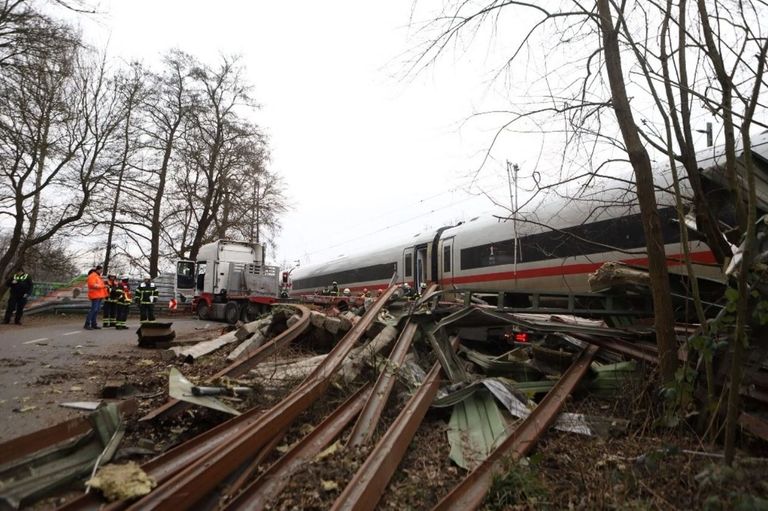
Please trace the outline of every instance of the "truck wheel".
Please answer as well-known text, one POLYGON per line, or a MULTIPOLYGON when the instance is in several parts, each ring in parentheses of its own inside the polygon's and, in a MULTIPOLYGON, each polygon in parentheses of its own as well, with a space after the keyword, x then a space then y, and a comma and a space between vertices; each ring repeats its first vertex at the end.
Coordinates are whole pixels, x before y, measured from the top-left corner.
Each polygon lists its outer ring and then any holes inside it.
POLYGON ((226 304, 224 311, 224 318, 227 323, 231 325, 236 324, 239 319, 240 313, 239 308, 237 302, 231 301, 226 304))
POLYGON ((208 320, 210 317, 210 308, 207 302, 201 300, 197 305, 197 314, 200 320, 208 320))
POLYGON ((261 313, 261 309, 259 305, 255 303, 248 303, 244 308, 244 321, 251 322, 257 320, 261 313))

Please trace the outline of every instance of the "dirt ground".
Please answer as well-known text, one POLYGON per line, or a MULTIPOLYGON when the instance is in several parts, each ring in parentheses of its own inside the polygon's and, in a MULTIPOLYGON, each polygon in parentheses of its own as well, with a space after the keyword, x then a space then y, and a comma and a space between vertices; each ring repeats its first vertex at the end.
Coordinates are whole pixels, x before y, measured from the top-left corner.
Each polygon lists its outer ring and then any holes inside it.
MULTIPOLYGON (((604 415, 628 421, 626 432, 606 437, 591 437, 555 431, 547 432, 527 458, 518 463, 509 463, 503 473, 496 477, 482 509, 496 510, 505 509, 768 509, 768 463, 766 446, 747 435, 740 438, 739 462, 732 469, 723 466, 718 445, 705 445, 686 423, 673 430, 656 426, 660 413, 650 385, 641 383, 607 400, 584 394, 571 397, 564 411, 604 415)), ((228 364, 225 356, 234 348, 232 344, 191 364, 181 364, 163 359, 160 350, 116 351, 83 369, 93 381, 105 381, 117 373, 124 374, 135 387, 133 398, 139 402, 139 413, 128 420, 128 428, 117 461, 131 459, 141 463, 228 418, 226 414, 194 406, 177 417, 142 423, 135 420, 166 401, 169 369, 172 364, 193 382, 201 382, 228 364)), ((430 409, 381 500, 378 509, 430 509, 468 474, 451 463, 446 435, 449 411, 430 409)), ((292 477, 285 491, 269 509, 329 509, 369 453, 369 447, 356 450, 342 450, 308 463, 292 477)), ((356 389, 333 386, 326 396, 301 415, 286 433, 278 452, 300 439, 310 426, 316 425, 356 389)), ((292 389, 288 386, 275 392, 260 392, 242 401, 228 403, 239 409, 269 409, 292 389)), ((82 492, 81 483, 33 505, 32 509, 54 509, 82 492)), ((375 441, 400 412, 404 397, 402 386, 390 401, 375 441)), ((322 347, 310 342, 298 343, 280 355, 287 358, 308 357, 322 352, 322 347)), ((53 385, 66 386, 72 383, 64 373, 53 379, 36 382, 35 392, 47 393, 53 385)), ((194 334, 199 339, 218 336, 217 330, 194 334)), ((276 452, 257 471, 257 475, 280 455, 276 452)), ((655 376, 646 368, 645 383, 655 376)), ((347 429, 340 440, 341 446, 346 442, 347 429)))

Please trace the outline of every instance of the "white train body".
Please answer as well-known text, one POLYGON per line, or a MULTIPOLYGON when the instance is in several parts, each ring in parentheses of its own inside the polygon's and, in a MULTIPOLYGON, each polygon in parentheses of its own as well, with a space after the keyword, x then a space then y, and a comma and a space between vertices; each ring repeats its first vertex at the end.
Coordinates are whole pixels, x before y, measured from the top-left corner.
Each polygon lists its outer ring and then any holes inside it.
MULTIPOLYGON (((445 289, 467 289, 491 291, 509 291, 513 290, 589 292, 588 276, 605 262, 618 261, 637 266, 648 266, 640 213, 633 190, 632 175, 620 179, 606 179, 596 183, 578 199, 552 200, 533 209, 519 211, 512 219, 476 218, 468 222, 412 237, 400 244, 297 269, 292 275, 292 295, 312 294, 336 281, 340 287, 356 291, 386 287, 391 280, 416 286, 423 282, 437 282, 445 289)), ((656 176, 657 199, 670 272, 684 272, 680 227, 674 205, 671 174, 667 169, 656 176)), ((753 156, 757 176, 758 208, 768 211, 768 134, 753 139, 753 156)), ((722 274, 706 244, 689 230, 689 251, 697 276, 720 279, 722 274)), ((702 175, 713 189, 723 184, 723 157, 711 150, 717 157, 700 157, 702 175)), ((721 217, 733 217, 728 200, 720 200, 721 217)), ((683 196, 689 194, 687 182, 683 180, 683 196)), ((692 201, 684 199, 687 210, 692 201)))

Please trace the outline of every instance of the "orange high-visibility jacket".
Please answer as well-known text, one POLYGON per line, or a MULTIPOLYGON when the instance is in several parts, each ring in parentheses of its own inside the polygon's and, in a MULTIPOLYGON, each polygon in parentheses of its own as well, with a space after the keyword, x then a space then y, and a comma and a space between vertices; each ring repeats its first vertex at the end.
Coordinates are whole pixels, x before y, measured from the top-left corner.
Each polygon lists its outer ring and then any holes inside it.
POLYGON ((92 300, 106 298, 108 294, 107 288, 99 272, 93 271, 88 274, 87 280, 88 292, 88 298, 92 300))

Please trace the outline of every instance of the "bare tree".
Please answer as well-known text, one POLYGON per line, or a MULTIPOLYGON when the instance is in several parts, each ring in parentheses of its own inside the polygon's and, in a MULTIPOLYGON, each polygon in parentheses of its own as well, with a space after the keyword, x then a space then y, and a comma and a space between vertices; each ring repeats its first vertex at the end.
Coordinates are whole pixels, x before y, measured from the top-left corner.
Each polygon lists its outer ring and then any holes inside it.
MULTIPOLYGON (((597 176, 610 176, 616 161, 605 157, 599 161, 599 144, 617 147, 624 152, 635 171, 637 200, 642 210, 653 283, 657 330, 663 350, 663 379, 668 382, 673 378, 676 360, 665 286, 664 244, 655 215, 654 195, 661 185, 652 181, 650 158, 645 146, 667 155, 672 166, 679 161, 686 170, 684 193, 691 193, 698 226, 719 262, 730 256, 730 248, 718 225, 717 208, 745 202, 740 200, 711 202, 707 189, 701 181, 695 147, 695 119, 705 113, 722 115, 724 127, 735 125, 724 113, 734 111, 743 120, 746 102, 736 109, 725 97, 715 98, 722 91, 728 92, 736 82, 751 97, 752 84, 763 80, 750 57, 760 52, 766 38, 760 34, 760 19, 765 15, 765 3, 702 1, 693 9, 684 2, 598 2, 595 6, 572 2, 522 2, 514 1, 446 2, 441 13, 421 30, 428 36, 411 68, 417 71, 433 64, 438 56, 468 36, 478 40, 483 33, 518 36, 496 76, 516 74, 507 84, 510 88, 520 83, 519 76, 535 75, 521 84, 525 97, 517 109, 491 112, 506 117, 493 140, 529 120, 551 136, 565 141, 560 172, 552 181, 585 183, 572 197, 582 196, 597 176), (728 64, 719 66, 714 49, 728 50, 728 64), (714 5, 720 19, 708 24, 711 17, 700 5, 714 5), (724 85, 713 69, 729 70, 730 81, 724 85), (623 140, 620 144, 611 135, 620 130, 623 140), (616 121, 605 115, 609 108, 616 121), (541 89, 541 98, 530 94, 541 89), (569 174, 569 166, 578 172, 569 174)), ((732 195, 739 197, 741 181, 728 165, 726 173, 732 195)), ((728 162, 735 162, 735 139, 727 135, 728 162)))
MULTIPOLYGON (((139 139, 136 118, 141 116, 140 107, 146 98, 147 94, 145 79, 147 74, 139 63, 133 63, 130 67, 128 75, 117 77, 117 92, 121 101, 124 115, 121 132, 121 142, 122 146, 117 157, 116 182, 110 184, 108 190, 112 197, 106 245, 103 267, 106 275, 109 270, 116 227, 120 228, 126 225, 122 223, 118 226, 118 215, 121 204, 126 207, 129 194, 123 194, 125 177, 129 167, 134 167, 130 160, 136 157, 139 150, 139 139)), ((113 176, 108 176, 106 181, 110 181, 113 176)))
POLYGON ((90 196, 104 173, 98 159, 115 128, 113 104, 110 100, 103 67, 88 60, 74 35, 67 27, 38 16, 36 23, 47 23, 51 33, 64 35, 43 54, 22 51, 8 60, 0 84, 5 101, 0 105, 0 221, 12 227, 6 250, 0 256, 0 277, 4 283, 7 275, 22 261, 27 250, 49 240, 63 229, 79 221, 88 207, 90 196))
POLYGON ((257 128, 243 119, 243 115, 253 109, 249 88, 244 82, 241 69, 236 58, 223 57, 218 67, 198 66, 192 72, 198 88, 199 100, 189 118, 189 126, 185 134, 184 159, 184 171, 177 176, 177 205, 174 225, 179 229, 180 234, 177 253, 194 259, 200 247, 223 232, 214 230, 217 218, 222 218, 222 225, 226 224, 233 193, 239 193, 240 183, 235 178, 236 170, 248 166, 253 145, 262 143, 257 128))

